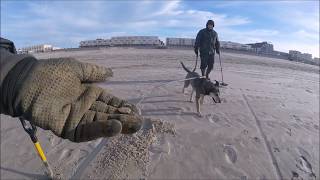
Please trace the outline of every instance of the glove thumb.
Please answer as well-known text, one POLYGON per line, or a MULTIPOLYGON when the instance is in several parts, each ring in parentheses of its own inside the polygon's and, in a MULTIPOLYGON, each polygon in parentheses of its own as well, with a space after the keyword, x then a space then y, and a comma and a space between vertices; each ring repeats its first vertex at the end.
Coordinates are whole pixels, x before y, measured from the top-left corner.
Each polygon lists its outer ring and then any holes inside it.
POLYGON ((78 76, 81 82, 85 83, 88 82, 92 82, 105 81, 108 77, 112 77, 113 75, 111 68, 107 68, 105 67, 92 64, 88 63, 84 63, 76 61, 76 66, 78 66, 77 71, 78 76))

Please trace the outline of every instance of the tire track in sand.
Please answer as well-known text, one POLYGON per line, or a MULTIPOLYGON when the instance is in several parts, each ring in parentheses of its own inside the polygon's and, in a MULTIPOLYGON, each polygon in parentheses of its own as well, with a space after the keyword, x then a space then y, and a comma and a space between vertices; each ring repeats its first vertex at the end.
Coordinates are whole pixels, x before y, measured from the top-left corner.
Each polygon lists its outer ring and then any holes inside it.
POLYGON ((71 177, 70 179, 80 179, 82 175, 82 174, 85 170, 90 164, 90 163, 97 155, 107 143, 108 141, 108 139, 107 138, 103 138, 103 139, 97 146, 83 161, 78 167, 75 172, 71 177))
POLYGON ((283 177, 279 168, 279 166, 273 153, 272 152, 271 147, 268 141, 266 136, 263 132, 261 125, 261 124, 255 113, 249 103, 247 98, 243 92, 242 91, 242 95, 246 103, 248 108, 253 116, 256 122, 256 124, 258 128, 258 130, 263 138, 265 146, 267 147, 268 153, 269 154, 272 161, 272 164, 275 169, 278 179, 283 179, 283 177))

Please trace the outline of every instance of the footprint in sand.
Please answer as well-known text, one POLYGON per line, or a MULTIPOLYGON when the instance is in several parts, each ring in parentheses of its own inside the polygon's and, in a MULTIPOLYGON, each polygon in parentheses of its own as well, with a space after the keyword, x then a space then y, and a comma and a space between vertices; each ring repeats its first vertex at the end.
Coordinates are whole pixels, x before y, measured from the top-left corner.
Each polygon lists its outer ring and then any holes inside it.
POLYGON ((292 115, 292 116, 296 121, 300 121, 301 123, 301 121, 300 117, 296 115, 292 115))
POLYGON ((219 117, 217 115, 207 114, 206 117, 209 121, 211 123, 216 123, 220 121, 219 117))
POLYGON ((221 98, 221 103, 227 103, 228 102, 226 98, 222 98, 221 96, 220 100, 221 98))
POLYGON ((310 154, 303 148, 301 147, 297 147, 298 150, 300 155, 309 159, 310 158, 311 158, 310 154))
POLYGON ((152 145, 151 146, 149 150, 153 153, 158 154, 164 153, 169 155, 171 150, 171 145, 168 141, 164 140, 161 140, 161 141, 152 145))
POLYGON ((272 152, 280 152, 280 149, 276 147, 272 148, 275 150, 272 152))
POLYGON ((301 179, 302 180, 302 178, 299 178, 299 174, 297 172, 293 171, 292 172, 292 176, 291 180, 300 180, 301 179))
POLYGON ((307 89, 308 90, 304 90, 307 92, 312 94, 313 92, 312 91, 307 89))
POLYGON ((242 176, 241 175, 240 180, 247 180, 247 176, 242 176))
POLYGON ((59 154, 60 154, 59 159, 58 157, 59 161, 61 161, 59 160, 70 158, 72 154, 72 150, 68 149, 62 149, 59 154))
POLYGON ((315 174, 313 172, 312 167, 310 163, 308 161, 304 156, 301 156, 297 159, 296 160, 297 164, 296 165, 297 168, 305 173, 309 174, 310 177, 315 177, 315 174))
POLYGON ((237 160, 237 154, 235 148, 231 145, 224 145, 224 149, 223 152, 225 153, 225 157, 227 161, 228 162, 234 164, 237 160))

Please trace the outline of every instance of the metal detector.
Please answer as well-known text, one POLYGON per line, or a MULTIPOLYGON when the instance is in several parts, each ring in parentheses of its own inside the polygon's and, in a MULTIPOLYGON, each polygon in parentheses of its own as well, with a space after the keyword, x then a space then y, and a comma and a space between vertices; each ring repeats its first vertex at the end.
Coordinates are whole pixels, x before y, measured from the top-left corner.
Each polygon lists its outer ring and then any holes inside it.
POLYGON ((45 172, 47 176, 51 179, 53 179, 53 172, 50 166, 44 153, 36 135, 37 130, 36 126, 31 123, 30 122, 31 127, 28 127, 26 123, 24 118, 23 117, 19 117, 19 118, 24 130, 28 133, 32 141, 33 142, 38 154, 41 159, 43 163, 46 168, 46 172, 45 172))
POLYGON ((224 86, 228 86, 228 84, 224 82, 223 77, 222 62, 221 64, 220 52, 219 55, 220 68, 222 80, 222 82, 220 82, 220 85, 224 86))

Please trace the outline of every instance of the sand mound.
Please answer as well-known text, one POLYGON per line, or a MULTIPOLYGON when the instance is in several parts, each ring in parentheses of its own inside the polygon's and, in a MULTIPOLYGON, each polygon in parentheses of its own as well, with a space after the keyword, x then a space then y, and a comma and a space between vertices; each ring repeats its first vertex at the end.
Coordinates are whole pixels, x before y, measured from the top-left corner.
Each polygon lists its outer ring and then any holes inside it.
POLYGON ((95 169, 93 173, 88 175, 89 178, 101 178, 112 179, 131 178, 135 175, 140 177, 144 177, 148 176, 148 165, 150 162, 150 157, 149 150, 152 144, 159 140, 163 136, 169 134, 174 136, 176 133, 175 128, 173 123, 165 122, 160 120, 156 120, 146 119, 145 124, 143 129, 134 135, 121 135, 111 139, 104 148, 97 158, 98 160, 92 169, 95 169))

